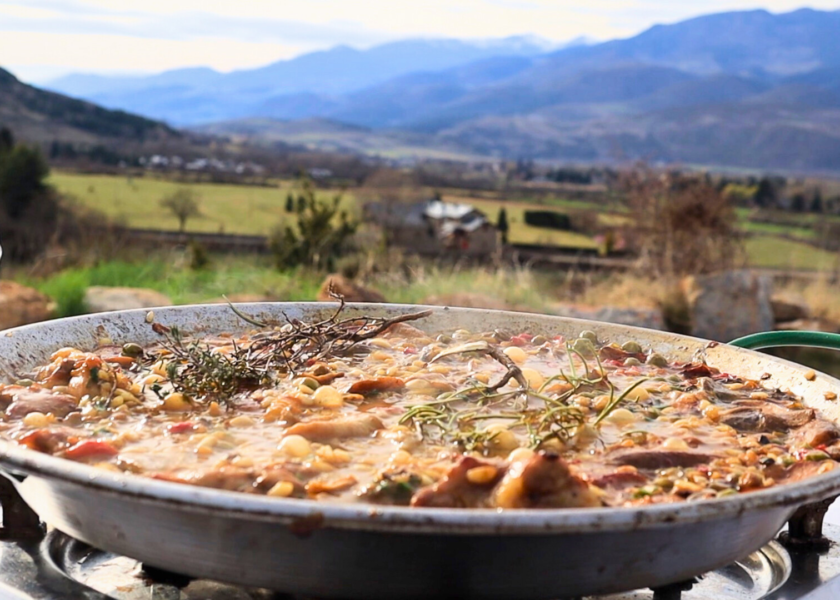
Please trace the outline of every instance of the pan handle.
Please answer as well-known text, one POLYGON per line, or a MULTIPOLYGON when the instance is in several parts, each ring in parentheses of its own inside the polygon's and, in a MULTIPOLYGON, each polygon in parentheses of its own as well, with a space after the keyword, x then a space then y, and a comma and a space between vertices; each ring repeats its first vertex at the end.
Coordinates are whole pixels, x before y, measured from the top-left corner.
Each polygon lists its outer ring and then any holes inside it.
POLYGON ((748 349, 756 350, 775 347, 796 346, 840 350, 840 334, 814 331, 774 331, 770 332, 764 332, 748 335, 729 342, 730 345, 748 349))

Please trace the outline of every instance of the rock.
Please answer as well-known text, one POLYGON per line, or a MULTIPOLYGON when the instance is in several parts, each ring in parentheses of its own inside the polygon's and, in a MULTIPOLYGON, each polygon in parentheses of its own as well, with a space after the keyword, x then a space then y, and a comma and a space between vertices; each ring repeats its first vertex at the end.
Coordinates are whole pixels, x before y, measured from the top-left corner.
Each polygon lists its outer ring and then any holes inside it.
POLYGON ((687 277, 680 284, 687 301, 691 318, 691 335, 701 338, 726 342, 749 334, 773 329, 774 319, 770 301, 772 289, 771 279, 766 276, 760 276, 748 270, 736 270, 711 275, 687 277))
POLYGON ((597 307, 574 305, 555 305, 552 309, 552 314, 565 317, 591 320, 659 330, 665 330, 666 326, 661 309, 647 308, 597 307))
POLYGON ((811 311, 809 306, 805 300, 801 297, 790 294, 774 294, 770 299, 774 319, 777 323, 808 319, 811 315, 811 311))
POLYGON ((154 290, 140 288, 92 286, 87 289, 85 296, 85 303, 89 312, 100 312, 166 306, 172 305, 172 301, 165 295, 154 290))
POLYGON ((35 290, 12 281, 0 281, 0 330, 42 321, 50 318, 55 306, 48 297, 35 290))
POLYGON ((780 330, 813 331, 817 331, 833 333, 840 333, 840 324, 824 318, 815 317, 813 318, 803 318, 784 322, 776 323, 775 329, 780 330))
POLYGON ((335 274, 330 274, 322 284, 317 295, 317 301, 327 302, 336 300, 330 294, 330 287, 336 293, 344 297, 347 302, 368 302, 377 303, 386 302, 385 297, 380 293, 376 291, 357 284, 353 281, 341 275, 335 274))

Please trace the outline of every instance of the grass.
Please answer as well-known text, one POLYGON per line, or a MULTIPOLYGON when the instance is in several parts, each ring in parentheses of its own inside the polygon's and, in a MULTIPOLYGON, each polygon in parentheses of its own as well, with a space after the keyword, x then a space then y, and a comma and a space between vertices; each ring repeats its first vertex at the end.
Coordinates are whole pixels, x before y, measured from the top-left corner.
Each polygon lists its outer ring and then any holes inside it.
MULTIPOLYGON (((151 176, 131 179, 119 176, 79 174, 56 171, 50 177, 50 182, 62 193, 72 195, 81 205, 95 209, 132 227, 175 230, 178 226, 177 219, 159 206, 159 200, 177 189, 180 184, 151 176)), ((202 216, 187 221, 187 231, 238 233, 268 235, 277 225, 289 223, 294 217, 285 211, 286 194, 296 185, 294 181, 278 181, 277 188, 203 183, 190 185, 200 197, 202 216)), ((824 270, 836 268, 835 255, 804 243, 775 237, 780 234, 792 235, 804 239, 813 239, 814 215, 800 215, 791 226, 749 222, 750 210, 736 209, 740 221, 747 231, 757 234, 747 241, 749 265, 760 267, 824 270)), ((500 208, 506 207, 510 226, 509 237, 510 243, 551 245, 578 248, 597 248, 597 243, 588 236, 578 233, 533 227, 524 223, 524 211, 552 206, 565 210, 598 210, 598 206, 584 201, 553 198, 542 201, 508 201, 485 197, 479 198, 454 190, 446 190, 444 200, 470 203, 486 213, 492 221, 496 219, 500 208)), ((601 226, 614 227, 626 224, 628 217, 610 207, 597 215, 601 226)), ((360 212, 360 200, 347 191, 343 199, 343 206, 354 215, 360 212)))
MULTIPOLYGON (((151 177, 129 178, 120 176, 83 174, 55 171, 50 175, 50 183, 61 193, 74 197, 79 204, 96 210, 131 227, 173 230, 178 228, 178 219, 159 206, 160 200, 182 186, 177 182, 151 177)), ((202 216, 188 219, 187 231, 233 233, 267 235, 278 225, 289 223, 294 217, 285 211, 287 192, 295 189, 295 181, 278 181, 278 187, 268 187, 199 183, 187 184, 198 194, 202 216)), ((455 195, 446 195, 445 200, 471 203, 484 212, 494 221, 501 206, 507 207, 510 225, 509 239, 513 243, 533 244, 537 243, 580 248, 594 248, 598 245, 588 236, 573 232, 557 231, 529 226, 524 223, 522 212, 528 208, 545 209, 545 205, 495 200, 481 200, 455 195)), ((360 201, 350 192, 344 192, 342 203, 346 210, 355 215, 360 213, 360 201)), ((323 196, 332 196, 335 192, 323 192, 323 196)), ((590 208, 586 203, 579 203, 590 208)))
POLYGON ((189 269, 185 258, 174 255, 170 258, 159 256, 137 262, 119 261, 104 262, 93 266, 67 269, 45 279, 20 278, 21 283, 33 286, 57 302, 57 316, 69 316, 85 313, 84 294, 88 286, 123 286, 148 288, 164 293, 176 304, 197 303, 220 300, 223 295, 256 294, 281 300, 294 301, 314 300, 320 283, 318 275, 298 271, 278 272, 267 262, 251 257, 213 257, 211 267, 196 271, 189 269))
MULTIPOLYGON (((106 175, 95 175, 53 172, 48 181, 62 194, 73 196, 79 204, 99 211, 110 218, 132 227, 172 230, 179 228, 177 219, 159 205, 161 199, 183 186, 179 183, 151 177, 132 178, 106 175)), ((291 182, 280 182, 278 187, 269 187, 200 183, 187 184, 198 194, 202 216, 191 218, 187 221, 187 231, 217 233, 215 232, 267 235, 277 226, 288 222, 292 216, 285 212, 286 196, 291 188, 291 182)), ((346 194, 344 204, 348 209, 355 206, 353 198, 346 194)))
POLYGON ((745 243, 749 265, 757 267, 804 270, 832 270, 838 267, 838 254, 819 249, 809 244, 767 235, 760 235, 748 239, 745 243))
MULTIPOLYGON (((314 301, 325 274, 301 269, 278 271, 265 259, 249 257, 211 256, 210 267, 200 270, 190 270, 186 256, 173 252, 134 262, 119 260, 104 262, 91 266, 66 269, 46 278, 18 277, 18 282, 34 287, 54 300, 57 304, 56 317, 76 316, 86 312, 84 297, 88 286, 123 286, 153 289, 166 295, 176 304, 188 304, 222 300, 222 296, 256 295, 277 301, 314 301)), ((521 269, 514 270, 485 268, 433 267, 417 264, 407 276, 401 271, 395 271, 370 277, 365 284, 383 292, 389 302, 420 303, 430 296, 448 296, 466 291, 489 297, 506 305, 533 310, 543 310, 550 287, 549 278, 521 269)))

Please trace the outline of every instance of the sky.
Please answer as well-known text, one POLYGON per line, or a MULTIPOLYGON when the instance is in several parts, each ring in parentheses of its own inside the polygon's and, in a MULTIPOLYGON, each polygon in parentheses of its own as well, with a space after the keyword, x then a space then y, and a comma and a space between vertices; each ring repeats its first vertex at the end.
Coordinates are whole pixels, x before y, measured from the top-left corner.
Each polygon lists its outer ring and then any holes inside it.
MULTIPOLYGON (((308 0, 0 0, 0 64, 27 82, 40 83, 68 73, 150 73, 190 66, 208 66, 220 71, 257 67, 304 53, 343 44, 363 49, 386 41, 416 37, 442 37, 466 39, 482 39, 531 34, 558 44, 583 35, 598 41, 632 36, 657 23, 671 23, 707 13, 762 8, 775 12, 785 12, 803 7, 802 0, 584 0, 308 0)), ((840 0, 808 0, 808 7, 820 9, 839 9, 840 0)))

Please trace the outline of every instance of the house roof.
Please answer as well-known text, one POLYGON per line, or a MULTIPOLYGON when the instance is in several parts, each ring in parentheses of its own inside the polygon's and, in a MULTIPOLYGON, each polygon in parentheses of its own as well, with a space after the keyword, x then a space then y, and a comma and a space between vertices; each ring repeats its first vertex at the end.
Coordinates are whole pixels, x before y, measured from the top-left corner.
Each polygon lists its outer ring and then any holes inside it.
POLYGON ((459 220, 473 212, 477 212, 473 206, 466 204, 462 204, 450 203, 437 200, 433 200, 426 203, 424 214, 430 218, 435 219, 445 219, 459 220))

